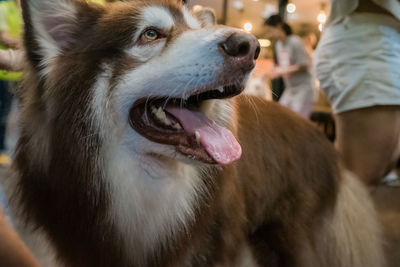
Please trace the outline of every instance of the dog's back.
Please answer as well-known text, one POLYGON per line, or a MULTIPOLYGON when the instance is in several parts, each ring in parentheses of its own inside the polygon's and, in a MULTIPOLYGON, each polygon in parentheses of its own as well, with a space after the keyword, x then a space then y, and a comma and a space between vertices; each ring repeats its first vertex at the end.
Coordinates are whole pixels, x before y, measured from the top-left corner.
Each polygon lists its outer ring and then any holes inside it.
POLYGON ((264 266, 337 266, 384 266, 380 227, 371 198, 364 185, 349 173, 340 168, 337 155, 329 141, 308 122, 301 119, 293 113, 273 103, 250 97, 241 97, 237 102, 238 135, 244 150, 242 158, 238 163, 238 175, 244 189, 247 218, 249 222, 250 239, 255 249, 255 254, 260 262, 264 262, 264 266), (266 251, 271 251, 267 257, 266 251))

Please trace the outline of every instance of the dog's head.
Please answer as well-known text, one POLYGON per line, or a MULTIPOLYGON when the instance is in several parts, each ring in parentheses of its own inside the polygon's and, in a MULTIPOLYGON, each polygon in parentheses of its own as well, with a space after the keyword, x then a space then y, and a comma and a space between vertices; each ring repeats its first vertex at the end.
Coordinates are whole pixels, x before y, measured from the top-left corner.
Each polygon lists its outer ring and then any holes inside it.
POLYGON ((193 160, 209 163, 229 164, 240 157, 241 149, 231 132, 211 119, 218 120, 212 100, 232 97, 242 92, 249 73, 253 68, 260 49, 256 38, 240 30, 214 25, 215 18, 211 11, 204 9, 191 12, 187 7, 184 0, 135 0, 102 6, 77 0, 23 0, 22 4, 25 23, 25 45, 28 59, 37 84, 33 94, 37 99, 36 103, 42 114, 43 124, 49 125, 50 120, 60 128, 54 132, 69 138, 62 130, 69 131, 81 141, 95 134, 105 143, 116 145, 126 150, 131 155, 176 158, 182 160, 193 160))

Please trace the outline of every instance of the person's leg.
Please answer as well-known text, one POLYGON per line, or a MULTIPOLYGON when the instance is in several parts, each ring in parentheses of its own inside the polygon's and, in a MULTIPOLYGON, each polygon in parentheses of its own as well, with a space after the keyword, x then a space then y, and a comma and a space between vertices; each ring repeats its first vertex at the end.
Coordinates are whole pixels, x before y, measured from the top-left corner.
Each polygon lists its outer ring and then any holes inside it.
POLYGON ((341 113, 336 116, 337 128, 337 140, 336 145, 342 157, 345 166, 352 171, 363 181, 372 188, 377 185, 387 172, 393 168, 400 154, 400 106, 375 106, 377 107, 364 108, 341 113))

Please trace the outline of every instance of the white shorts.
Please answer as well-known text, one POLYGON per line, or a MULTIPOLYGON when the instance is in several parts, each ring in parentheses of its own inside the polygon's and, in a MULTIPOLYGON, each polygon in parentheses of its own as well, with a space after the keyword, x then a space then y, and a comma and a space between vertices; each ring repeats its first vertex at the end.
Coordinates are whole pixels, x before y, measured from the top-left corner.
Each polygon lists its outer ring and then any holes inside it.
POLYGON ((321 89, 331 102, 334 113, 340 113, 346 111, 380 105, 400 105, 400 21, 386 15, 367 13, 354 13, 346 18, 343 22, 326 28, 315 54, 314 67, 321 89))

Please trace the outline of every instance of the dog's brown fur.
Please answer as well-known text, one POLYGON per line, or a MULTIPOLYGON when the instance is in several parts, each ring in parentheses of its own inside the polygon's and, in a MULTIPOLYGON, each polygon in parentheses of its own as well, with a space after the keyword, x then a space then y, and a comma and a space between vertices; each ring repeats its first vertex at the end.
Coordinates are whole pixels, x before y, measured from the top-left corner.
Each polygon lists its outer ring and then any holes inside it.
MULTIPOLYGON (((19 214, 31 229, 44 233, 56 250, 58 261, 67 266, 199 266, 243 266, 320 267, 382 267, 383 263, 379 228, 373 206, 366 189, 351 176, 340 169, 337 155, 328 140, 309 123, 279 105, 250 97, 238 97, 230 101, 234 111, 228 125, 244 149, 242 157, 236 164, 223 167, 209 167, 202 177, 202 191, 207 193, 198 198, 193 220, 185 230, 177 231, 166 245, 160 245, 146 255, 146 262, 134 265, 142 256, 133 251, 127 254, 113 224, 103 218, 110 205, 107 181, 101 178, 103 174, 96 162, 102 140, 88 119, 88 103, 92 97, 91 87, 97 74, 101 72, 99 61, 119 62, 113 76, 116 80, 126 65, 132 67, 135 63, 121 56, 120 48, 125 46, 127 38, 109 37, 118 33, 110 25, 102 27, 109 30, 92 33, 110 35, 86 53, 93 53, 89 60, 80 60, 89 56, 83 52, 58 57, 59 63, 53 73, 45 79, 40 77, 40 60, 27 7, 23 5, 25 9, 24 16, 26 23, 25 39, 30 71, 22 91, 21 134, 13 167, 16 181, 11 181, 13 195, 12 204, 19 209, 19 214)), ((83 14, 89 22, 105 10, 99 8, 83 14)), ((123 18, 122 13, 130 10, 121 8, 109 12, 107 18, 123 18)), ((89 34, 86 38, 98 38, 89 34)))
MULTIPOLYGON (((309 123, 276 104, 250 97, 240 97, 234 100, 236 117, 232 124, 238 138, 244 149, 242 158, 237 164, 214 171, 216 177, 203 177, 210 194, 198 211, 196 224, 192 226, 191 235, 183 235, 172 251, 168 250, 153 261, 148 262, 148 266, 181 266, 184 259, 188 266, 236 266, 238 253, 249 246, 259 266, 355 266, 383 266, 379 227, 370 198, 364 187, 351 176, 340 171, 336 154, 328 141, 309 123), (251 116, 255 121, 246 119, 251 116)), ((44 226, 57 246, 59 256, 74 266, 124 266, 124 262, 110 228, 101 225, 99 212, 106 207, 98 201, 98 208, 88 210, 76 207, 73 200, 81 198, 79 187, 68 178, 69 185, 51 189, 63 201, 62 208, 55 206, 54 197, 43 191, 51 185, 54 175, 46 181, 45 176, 32 176, 24 176, 21 184, 24 196, 28 217, 38 212, 37 223, 44 226), (65 210, 71 210, 71 218, 66 217, 65 210), (48 221, 57 228, 48 227, 44 220, 48 221), (28 183, 31 178, 37 185, 28 183), (84 235, 81 229, 91 236, 84 235)), ((24 145, 20 142, 20 152, 16 162, 18 170, 27 170, 29 160, 24 161, 22 156, 26 155, 24 145)), ((63 167, 58 166, 59 172, 68 172, 63 167)), ((92 182, 87 180, 88 188, 92 182)))

